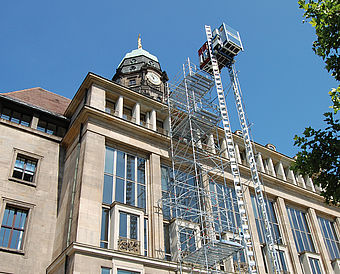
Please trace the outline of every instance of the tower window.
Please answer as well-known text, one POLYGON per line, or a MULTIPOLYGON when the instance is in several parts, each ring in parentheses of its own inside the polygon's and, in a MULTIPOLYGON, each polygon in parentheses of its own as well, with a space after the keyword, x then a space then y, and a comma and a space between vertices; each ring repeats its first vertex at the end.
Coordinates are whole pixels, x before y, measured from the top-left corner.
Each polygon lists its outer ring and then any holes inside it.
POLYGON ((133 86, 136 85, 136 79, 130 79, 129 82, 129 86, 133 86))

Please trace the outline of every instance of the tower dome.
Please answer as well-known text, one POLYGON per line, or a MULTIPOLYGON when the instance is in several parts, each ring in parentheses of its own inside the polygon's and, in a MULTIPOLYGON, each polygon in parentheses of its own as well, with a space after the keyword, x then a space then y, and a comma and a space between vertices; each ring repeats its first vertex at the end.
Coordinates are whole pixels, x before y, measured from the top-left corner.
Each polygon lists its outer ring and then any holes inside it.
POLYGON ((120 63, 112 80, 120 84, 147 96, 160 101, 164 101, 165 88, 165 84, 168 79, 166 72, 161 70, 161 67, 157 57, 153 55, 144 49, 142 47, 140 36, 138 38, 138 48, 131 51, 126 54, 120 63))

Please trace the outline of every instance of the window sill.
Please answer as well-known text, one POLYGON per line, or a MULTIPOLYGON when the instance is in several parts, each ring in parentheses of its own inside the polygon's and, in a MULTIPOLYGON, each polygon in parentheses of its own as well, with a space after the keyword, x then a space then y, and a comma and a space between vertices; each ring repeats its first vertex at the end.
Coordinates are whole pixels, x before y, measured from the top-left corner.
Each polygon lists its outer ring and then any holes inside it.
POLYGON ((13 253, 21 255, 25 255, 24 251, 23 250, 11 249, 13 248, 0 247, 0 252, 4 252, 13 253))
POLYGON ((33 187, 36 187, 36 183, 34 182, 24 181, 26 180, 16 178, 14 177, 9 177, 8 180, 23 184, 33 187))

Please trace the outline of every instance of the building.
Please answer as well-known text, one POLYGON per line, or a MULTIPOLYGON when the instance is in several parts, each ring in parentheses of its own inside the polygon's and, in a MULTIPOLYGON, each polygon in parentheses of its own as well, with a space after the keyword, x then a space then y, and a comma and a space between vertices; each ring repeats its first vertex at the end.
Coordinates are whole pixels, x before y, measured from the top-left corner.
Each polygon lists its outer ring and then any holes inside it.
MULTIPOLYGON (((161 202, 170 180, 171 161, 169 151, 169 114, 166 102, 168 76, 161 69, 159 59, 140 47, 125 55, 111 81, 89 72, 71 101, 41 88, 36 88, 0 94, 0 150, 2 154, 0 162, 0 273, 114 273, 125 274, 178 273, 179 265, 175 260, 176 254, 171 227, 172 222, 161 202)), ((326 205, 310 179, 295 175, 289 168, 292 159, 276 151, 275 146, 270 144, 265 146, 255 143, 258 165, 265 188, 270 220, 283 273, 340 273, 340 209, 326 205)), ((246 158, 241 133, 236 131, 233 137, 242 180, 244 184, 244 196, 252 232, 252 239, 255 249, 258 273, 270 273, 263 236, 262 221, 258 214, 252 186, 249 182, 250 172, 246 158)), ((227 204, 220 201, 219 190, 226 194, 226 189, 213 184, 211 191, 215 198, 219 212, 227 212, 237 230, 238 210, 234 203, 227 204)), ((241 259, 230 258, 218 265, 220 273, 229 272, 237 273, 246 271, 241 259)), ((188 264, 180 267, 186 273, 198 273, 193 265, 188 264)), ((192 238, 178 241, 193 241, 199 231, 192 234, 192 238)), ((226 178, 232 189, 231 178, 229 174, 226 178)), ((207 145, 215 142, 212 136, 207 145)), ((224 161, 229 161, 224 154, 224 161)))

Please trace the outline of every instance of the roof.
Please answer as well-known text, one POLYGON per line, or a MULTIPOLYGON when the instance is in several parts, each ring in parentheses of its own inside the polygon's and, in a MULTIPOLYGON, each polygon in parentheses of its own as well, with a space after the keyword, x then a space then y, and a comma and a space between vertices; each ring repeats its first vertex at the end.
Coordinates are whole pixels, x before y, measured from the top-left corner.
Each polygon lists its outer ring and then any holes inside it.
POLYGON ((46 110, 60 115, 63 115, 71 100, 67 98, 46 90, 39 87, 32 88, 16 91, 5 93, 1 93, 1 95, 15 99, 46 110))
POLYGON ((131 58, 139 56, 145 56, 153 60, 154 61, 159 63, 158 58, 142 48, 138 48, 138 49, 133 50, 125 55, 125 57, 124 57, 119 65, 119 67, 122 63, 124 59, 131 58))

